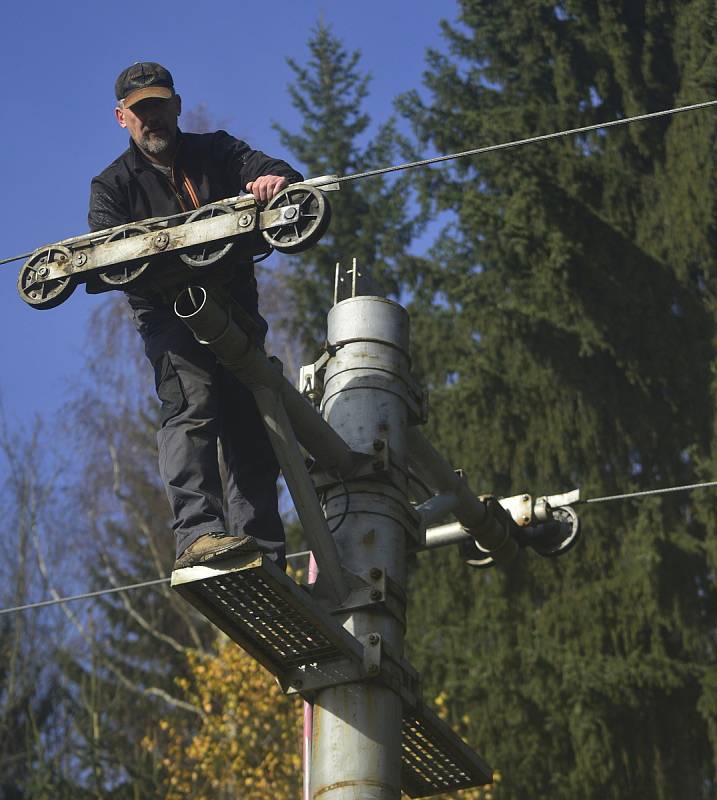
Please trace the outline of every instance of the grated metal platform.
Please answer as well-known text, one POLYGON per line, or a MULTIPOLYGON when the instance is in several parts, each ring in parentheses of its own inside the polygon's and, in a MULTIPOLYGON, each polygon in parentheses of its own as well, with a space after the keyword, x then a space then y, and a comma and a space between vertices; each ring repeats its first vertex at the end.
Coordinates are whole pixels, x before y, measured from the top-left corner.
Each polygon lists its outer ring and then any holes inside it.
POLYGON ((342 627, 297 584, 266 558, 254 555, 248 561, 246 557, 223 561, 219 565, 190 567, 172 573, 171 584, 182 596, 283 682, 298 667, 347 658, 361 664, 363 649, 361 644, 342 627))
POLYGON ((402 730, 402 787, 404 792, 412 798, 425 797, 465 788, 492 783, 492 771, 486 762, 476 753, 445 723, 423 704, 419 703, 414 710, 405 709, 402 730))
MULTIPOLYGON (((366 679, 362 644, 348 632, 304 590, 267 559, 261 556, 245 556, 213 566, 193 567, 175 571, 170 583, 183 597, 277 677, 282 686, 310 694, 323 686, 366 679)), ((454 732, 420 701, 409 703, 404 697, 404 715, 402 733, 402 790, 411 797, 423 797, 488 783, 492 780, 490 767, 459 738, 454 732)))

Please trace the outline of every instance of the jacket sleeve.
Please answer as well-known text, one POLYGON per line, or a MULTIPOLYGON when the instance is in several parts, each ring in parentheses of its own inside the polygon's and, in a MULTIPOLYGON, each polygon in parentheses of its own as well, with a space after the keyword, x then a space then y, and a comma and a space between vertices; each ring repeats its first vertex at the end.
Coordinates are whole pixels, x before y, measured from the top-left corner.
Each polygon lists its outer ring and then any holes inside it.
POLYGON ((124 197, 99 177, 94 177, 91 183, 90 201, 88 217, 89 228, 92 232, 131 222, 132 218, 124 197))
POLYGON ((277 175, 286 178, 290 184, 303 181, 303 175, 283 160, 273 158, 258 150, 252 149, 246 142, 236 139, 225 131, 217 131, 214 135, 213 148, 215 157, 231 180, 237 191, 246 191, 246 184, 263 175, 277 175))

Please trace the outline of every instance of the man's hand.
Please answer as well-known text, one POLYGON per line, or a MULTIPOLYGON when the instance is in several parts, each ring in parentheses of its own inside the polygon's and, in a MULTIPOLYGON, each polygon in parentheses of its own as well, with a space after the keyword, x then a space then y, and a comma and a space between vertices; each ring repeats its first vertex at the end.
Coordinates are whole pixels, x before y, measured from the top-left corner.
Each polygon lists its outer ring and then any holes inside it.
POLYGON ((252 193, 255 199, 260 202, 266 202, 273 198, 276 194, 288 185, 286 178, 273 175, 260 176, 260 177, 253 181, 247 183, 246 190, 252 193))

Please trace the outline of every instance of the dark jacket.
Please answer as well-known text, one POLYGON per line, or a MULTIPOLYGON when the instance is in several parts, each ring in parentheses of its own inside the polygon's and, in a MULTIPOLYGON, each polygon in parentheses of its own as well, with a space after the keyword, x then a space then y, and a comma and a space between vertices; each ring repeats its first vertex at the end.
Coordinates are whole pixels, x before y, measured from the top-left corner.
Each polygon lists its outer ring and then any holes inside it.
MULTIPOLYGON (((284 161, 272 158, 221 130, 213 133, 201 134, 179 133, 178 149, 173 166, 173 181, 150 164, 132 140, 128 149, 92 180, 88 222, 92 231, 158 216, 168 216, 229 197, 235 196, 246 190, 246 184, 260 176, 272 174, 287 178, 290 183, 302 181, 302 175, 284 161)), ((244 297, 237 298, 252 314, 256 309, 256 286, 252 265, 242 264, 241 283, 246 283, 244 297)), ((130 303, 135 307, 146 299, 130 295, 130 303)))

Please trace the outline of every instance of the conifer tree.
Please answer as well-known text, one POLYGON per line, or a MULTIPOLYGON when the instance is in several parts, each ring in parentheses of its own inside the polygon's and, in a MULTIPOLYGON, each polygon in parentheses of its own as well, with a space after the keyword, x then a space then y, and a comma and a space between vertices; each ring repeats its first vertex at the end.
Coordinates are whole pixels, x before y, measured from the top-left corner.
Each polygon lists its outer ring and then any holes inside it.
MULTIPOLYGON (((356 257, 360 271, 371 276, 379 291, 388 294, 399 292, 397 273, 416 261, 407 251, 412 238, 420 226, 408 211, 408 189, 406 180, 387 181, 377 177, 359 182, 343 182, 340 191, 327 193, 332 209, 332 220, 328 231, 319 243, 303 254, 291 256, 285 281, 289 307, 288 326, 293 333, 299 334, 304 345, 313 348, 324 340, 326 315, 333 301, 334 271, 337 260, 347 269, 356 257)), ((313 32, 308 44, 310 56, 306 64, 288 59, 296 80, 289 87, 292 104, 302 116, 301 130, 292 132, 276 124, 282 143, 289 149, 307 177, 329 174, 348 175, 390 163, 403 144, 391 120, 382 125, 374 137, 364 145, 372 122, 362 106, 368 92, 369 76, 361 71, 359 51, 349 53, 328 27, 321 22, 313 32)))
MULTIPOLYGON (((431 436, 480 490, 503 495, 560 491, 579 485, 592 496, 693 481, 710 450, 714 402, 705 374, 714 360, 715 129, 713 110, 527 148, 424 172, 420 177, 424 197, 454 216, 421 275, 403 275, 411 285, 415 362, 432 391, 431 436)), ((695 522, 696 496, 675 495, 647 501, 596 506, 582 514, 585 535, 578 548, 557 561, 526 552, 511 566, 473 574, 453 554, 423 555, 409 593, 411 654, 431 689, 445 691, 453 720, 470 717, 468 737, 504 776, 495 798, 713 797, 715 789, 714 566, 703 555, 715 552, 714 518, 695 522)), ((709 2, 633 2, 461 0, 459 21, 443 25, 449 53, 429 53, 425 99, 415 92, 401 105, 423 143, 443 153, 710 99, 716 82, 714 7, 709 2)))

